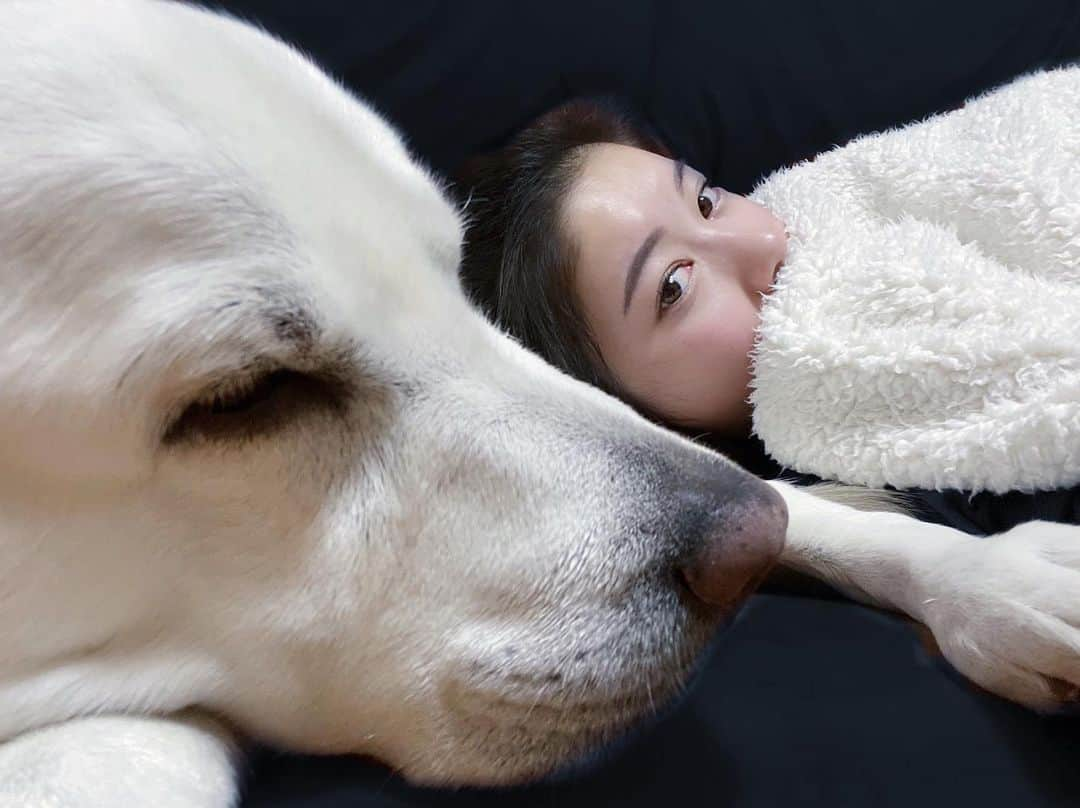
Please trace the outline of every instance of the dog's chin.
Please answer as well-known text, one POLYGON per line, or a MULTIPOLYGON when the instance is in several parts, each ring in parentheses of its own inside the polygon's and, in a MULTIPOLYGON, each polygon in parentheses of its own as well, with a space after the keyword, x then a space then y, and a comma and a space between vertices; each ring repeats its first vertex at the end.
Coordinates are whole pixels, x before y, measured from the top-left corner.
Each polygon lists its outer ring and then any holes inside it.
POLYGON ((640 731, 675 703, 683 682, 691 676, 691 668, 671 675, 668 680, 607 701, 547 702, 541 696, 530 702, 489 697, 474 692, 458 702, 453 721, 458 735, 453 752, 447 755, 448 770, 405 773, 410 780, 427 784, 483 787, 519 785, 545 779, 571 779, 582 771, 587 771, 597 754, 633 731, 640 731))
POLYGON ((478 666, 469 665, 470 675, 454 677, 443 687, 442 702, 450 722, 453 750, 447 750, 446 761, 452 770, 407 773, 410 779, 429 783, 481 786, 515 785, 574 770, 592 753, 650 721, 670 707, 700 664, 717 626, 694 622, 671 635, 682 639, 653 654, 640 646, 622 648, 623 665, 607 659, 609 665, 565 670, 500 671, 477 676, 478 666))
POLYGON ((570 765, 622 735, 644 715, 644 708, 624 715, 615 711, 593 722, 583 722, 571 728, 555 723, 547 725, 522 712, 517 723, 503 716, 493 719, 480 713, 468 718, 458 716, 456 730, 462 733, 440 763, 432 767, 423 762, 401 769, 408 780, 421 785, 482 787, 515 786, 534 782, 570 765))
POLYGON ((558 705, 489 704, 486 708, 476 704, 470 713, 459 712, 452 717, 452 729, 443 735, 441 748, 400 767, 399 771, 413 784, 437 787, 502 787, 522 785, 580 770, 591 755, 637 728, 673 696, 672 690, 654 700, 614 701, 609 704, 590 703, 558 705))

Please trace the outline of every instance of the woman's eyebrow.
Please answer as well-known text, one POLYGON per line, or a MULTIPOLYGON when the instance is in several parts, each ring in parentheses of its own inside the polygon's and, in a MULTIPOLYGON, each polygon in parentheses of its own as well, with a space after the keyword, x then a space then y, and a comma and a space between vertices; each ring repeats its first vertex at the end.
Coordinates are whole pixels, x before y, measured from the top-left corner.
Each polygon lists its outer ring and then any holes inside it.
POLYGON ((679 159, 674 162, 674 179, 676 188, 680 195, 681 195, 683 188, 683 180, 686 164, 683 160, 679 159))
POLYGON ((632 297, 646 261, 664 232, 663 227, 658 227, 649 234, 637 250, 628 268, 626 275, 624 291, 624 316, 627 314, 632 297))

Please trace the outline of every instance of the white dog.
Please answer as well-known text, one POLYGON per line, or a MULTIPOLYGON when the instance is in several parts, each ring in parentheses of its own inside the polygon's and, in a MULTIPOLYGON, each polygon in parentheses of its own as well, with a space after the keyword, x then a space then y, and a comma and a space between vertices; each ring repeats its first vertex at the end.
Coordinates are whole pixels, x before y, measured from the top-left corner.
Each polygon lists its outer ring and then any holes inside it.
POLYGON ((1034 707, 1050 707, 1080 681, 1080 539, 1077 528, 1035 523, 983 542, 896 514, 860 512, 779 483, 769 486, 703 449, 648 424, 623 405, 554 371, 484 322, 457 287, 460 218, 388 126, 288 47, 237 21, 158 0, 4 0, 0 13, 0 805, 222 807, 235 801, 232 729, 298 750, 369 753, 425 783, 497 783, 536 777, 625 727, 674 693, 718 625, 781 553, 786 511, 791 515, 784 562, 828 579, 862 600, 905 611, 930 625, 951 662, 984 686, 1034 707))

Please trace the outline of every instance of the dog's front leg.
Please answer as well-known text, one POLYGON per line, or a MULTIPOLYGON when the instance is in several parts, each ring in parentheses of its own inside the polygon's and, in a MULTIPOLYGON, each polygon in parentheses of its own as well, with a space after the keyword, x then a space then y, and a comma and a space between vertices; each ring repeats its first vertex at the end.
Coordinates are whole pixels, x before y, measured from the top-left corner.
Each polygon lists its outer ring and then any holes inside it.
POLYGON ((82 718, 28 732, 0 745, 0 807, 63 806, 67 808, 115 808, 151 806, 155 808, 231 808, 237 800, 236 748, 228 732, 214 721, 190 714, 182 717, 102 716, 82 718))
POLYGON ((925 523, 900 513, 858 510, 781 482, 773 482, 788 504, 789 524, 786 546, 781 560, 784 565, 827 582, 856 600, 906 613, 929 627, 944 655, 955 668, 989 691, 1037 709, 1051 710, 1080 697, 1080 527, 1046 522, 1029 522, 1004 533, 980 539, 941 525, 925 523))
POLYGON ((919 594, 913 580, 926 563, 946 546, 970 541, 969 537, 959 531, 943 526, 921 522, 903 513, 872 510, 865 506, 855 507, 827 499, 829 490, 803 488, 779 481, 770 481, 784 498, 789 511, 789 525, 781 563, 785 566, 823 581, 856 600, 874 606, 901 612, 920 620, 919 594))

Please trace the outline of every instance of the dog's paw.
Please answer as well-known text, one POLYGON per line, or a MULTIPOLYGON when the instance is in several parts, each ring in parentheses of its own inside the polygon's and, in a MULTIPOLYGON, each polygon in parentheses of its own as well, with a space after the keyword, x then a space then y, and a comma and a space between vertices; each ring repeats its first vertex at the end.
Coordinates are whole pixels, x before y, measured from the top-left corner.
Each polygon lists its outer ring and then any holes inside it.
POLYGON ((116 808, 120 806, 154 806, 158 808, 231 808, 236 801, 235 749, 227 733, 211 721, 196 717, 174 718, 122 716, 101 716, 74 720, 27 733, 0 745, 0 807, 25 808, 116 808))
POLYGON ((943 654, 956 669, 989 691, 1040 711, 1053 711, 1080 700, 1080 527, 1048 522, 1029 522, 994 537, 958 542, 931 556, 914 576, 920 589, 921 617, 933 633, 943 654))

